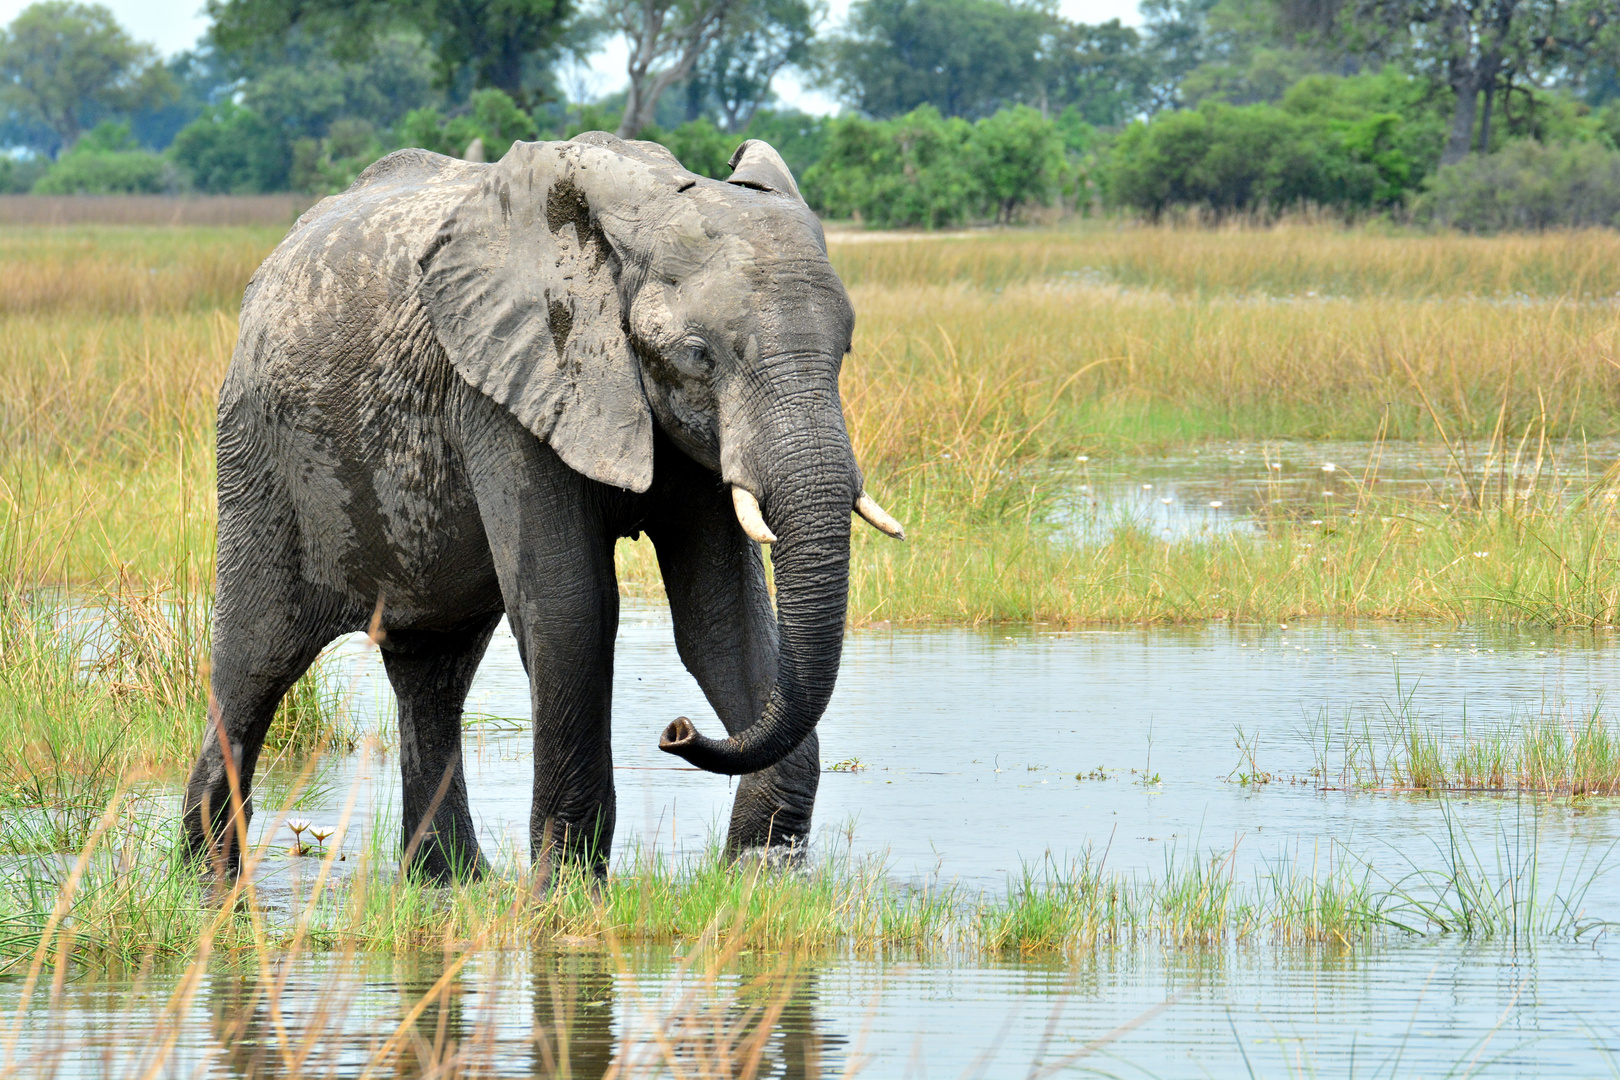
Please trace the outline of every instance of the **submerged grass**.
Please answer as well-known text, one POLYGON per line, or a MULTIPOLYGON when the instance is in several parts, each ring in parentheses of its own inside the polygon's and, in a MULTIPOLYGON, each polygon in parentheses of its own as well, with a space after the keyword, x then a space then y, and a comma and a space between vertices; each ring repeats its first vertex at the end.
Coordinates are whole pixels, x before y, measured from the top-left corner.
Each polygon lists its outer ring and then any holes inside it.
POLYGON ((347 810, 321 856, 293 854, 279 815, 251 850, 248 872, 230 885, 212 882, 176 859, 174 823, 154 797, 121 783, 111 800, 94 815, 78 853, 0 860, 0 971, 24 965, 137 965, 155 958, 192 959, 200 950, 328 950, 374 952, 681 944, 713 939, 734 948, 801 955, 885 955, 891 951, 969 958, 1008 953, 1074 955, 1103 944, 1219 948, 1246 944, 1351 947, 1406 933, 1522 938, 1579 936, 1604 926, 1583 917, 1583 896, 1605 865, 1602 858, 1545 871, 1534 822, 1495 840, 1495 862, 1480 857, 1449 813, 1442 857, 1393 879, 1332 845, 1320 859, 1281 858, 1244 877, 1236 872, 1235 851, 1181 859, 1171 854, 1157 876, 1111 872, 1089 854, 1069 863, 1027 867, 1004 894, 968 895, 955 885, 897 883, 879 863, 830 852, 789 870, 760 860, 728 861, 715 849, 698 858, 673 859, 647 851, 630 853, 604 882, 594 882, 573 866, 531 873, 517 858, 478 881, 439 887, 397 875, 397 827, 381 822, 366 836, 347 835, 347 810))
POLYGON ((1514 792, 1572 798, 1620 795, 1620 722, 1597 700, 1585 711, 1573 711, 1552 701, 1535 710, 1518 710, 1498 721, 1471 720, 1465 709, 1453 720, 1424 715, 1413 706, 1414 687, 1409 683, 1403 694, 1398 680, 1395 701, 1379 716, 1345 716, 1334 722, 1324 711, 1309 731, 1315 762, 1314 773, 1327 784, 1349 790, 1400 790, 1424 792, 1514 792))

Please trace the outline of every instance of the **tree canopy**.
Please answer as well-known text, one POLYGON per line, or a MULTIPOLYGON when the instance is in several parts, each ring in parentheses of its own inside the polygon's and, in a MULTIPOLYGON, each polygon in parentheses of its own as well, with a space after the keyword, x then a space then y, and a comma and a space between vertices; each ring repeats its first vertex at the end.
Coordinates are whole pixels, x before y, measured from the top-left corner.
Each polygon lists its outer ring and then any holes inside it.
POLYGON ((174 93, 171 81, 152 47, 134 42, 105 6, 65 0, 45 0, 26 9, 0 34, 0 94, 7 106, 42 123, 54 136, 53 145, 43 148, 53 155, 74 143, 83 129, 110 115, 160 101, 174 93))

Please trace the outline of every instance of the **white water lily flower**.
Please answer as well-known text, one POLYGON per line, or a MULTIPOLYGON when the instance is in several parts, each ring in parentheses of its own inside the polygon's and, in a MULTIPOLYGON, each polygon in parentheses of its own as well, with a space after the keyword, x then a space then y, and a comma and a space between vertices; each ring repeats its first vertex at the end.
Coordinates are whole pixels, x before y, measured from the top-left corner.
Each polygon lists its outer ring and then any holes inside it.
POLYGON ((292 818, 286 822, 287 827, 297 835, 310 828, 311 824, 310 820, 299 818, 292 818))
POLYGON ((1331 462, 1326 462, 1321 467, 1321 471, 1331 473, 1337 471, 1337 466, 1331 462))
POLYGON ((1214 500, 1209 503, 1210 508, 1220 508, 1223 504, 1221 500, 1214 500))

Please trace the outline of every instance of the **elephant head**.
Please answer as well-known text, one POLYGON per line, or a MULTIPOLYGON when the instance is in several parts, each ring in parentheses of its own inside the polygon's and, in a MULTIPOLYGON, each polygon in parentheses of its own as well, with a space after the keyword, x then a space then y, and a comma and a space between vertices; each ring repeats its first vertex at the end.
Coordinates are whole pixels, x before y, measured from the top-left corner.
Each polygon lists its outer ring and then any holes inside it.
POLYGON ((897 538, 901 527, 866 495, 844 424, 837 379, 854 330, 852 305, 827 259, 824 234, 781 158, 766 143, 750 140, 737 149, 728 183, 688 173, 664 148, 591 132, 566 143, 519 143, 485 173, 473 195, 449 217, 421 260, 423 301, 436 336, 459 373, 510 412, 576 471, 603 483, 642 493, 652 483, 654 423, 678 448, 729 483, 739 524, 755 541, 773 544, 780 649, 776 680, 758 722, 724 740, 705 738, 684 717, 667 726, 660 747, 708 771, 737 775, 768 768, 790 753, 814 729, 829 699, 838 669, 846 613, 851 509, 897 538))

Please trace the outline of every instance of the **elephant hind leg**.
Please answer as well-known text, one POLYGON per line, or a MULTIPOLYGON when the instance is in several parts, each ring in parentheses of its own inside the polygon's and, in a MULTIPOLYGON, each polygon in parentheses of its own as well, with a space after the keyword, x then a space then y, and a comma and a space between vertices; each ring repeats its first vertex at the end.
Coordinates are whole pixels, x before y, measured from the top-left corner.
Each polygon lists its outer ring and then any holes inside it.
POLYGON ((241 846, 252 811, 251 790, 258 757, 281 700, 343 627, 289 576, 278 576, 270 565, 253 572, 222 575, 215 608, 210 700, 199 752, 188 781, 183 806, 185 848, 194 859, 204 860, 230 874, 239 870, 241 846))
POLYGON ((453 631, 392 631, 381 645, 384 663, 398 702, 402 780, 402 841, 406 871, 439 881, 480 876, 488 866, 481 855, 469 809, 462 753, 462 713, 470 685, 501 615, 497 613, 480 617, 453 631))

